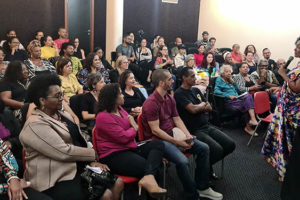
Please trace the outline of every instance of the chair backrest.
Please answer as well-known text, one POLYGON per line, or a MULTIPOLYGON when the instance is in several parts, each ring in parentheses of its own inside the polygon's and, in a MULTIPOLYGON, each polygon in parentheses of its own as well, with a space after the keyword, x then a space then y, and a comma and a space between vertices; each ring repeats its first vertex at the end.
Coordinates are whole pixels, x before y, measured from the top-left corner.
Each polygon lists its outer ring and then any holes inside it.
POLYGON ((111 53, 111 62, 115 62, 117 59, 117 52, 113 51, 111 53))
POLYGON ((188 48, 187 49, 187 54, 198 54, 199 53, 197 48, 195 47, 190 47, 188 48))
POLYGON ((143 141, 144 139, 144 133, 142 123, 141 117, 141 113, 140 113, 137 118, 138 128, 138 137, 139 141, 143 141))
POLYGON ((254 101, 255 113, 258 114, 262 114, 268 111, 270 111, 270 102, 268 93, 264 91, 259 91, 261 92, 256 92, 254 95, 254 101))
POLYGON ((81 112, 82 111, 81 107, 82 101, 84 94, 79 94, 72 96, 70 99, 70 107, 75 114, 76 114, 80 121, 82 121, 83 120, 81 112))

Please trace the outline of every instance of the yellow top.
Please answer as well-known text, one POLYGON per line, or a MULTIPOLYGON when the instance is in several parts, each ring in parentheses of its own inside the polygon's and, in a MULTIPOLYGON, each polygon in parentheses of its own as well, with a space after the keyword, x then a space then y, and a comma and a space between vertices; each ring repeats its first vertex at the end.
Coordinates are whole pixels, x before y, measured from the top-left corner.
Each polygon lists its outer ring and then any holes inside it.
POLYGON ((44 47, 41 47, 41 58, 48 59, 51 57, 55 57, 56 55, 56 49, 51 47, 46 46, 42 46, 44 47))
POLYGON ((77 94, 79 90, 81 90, 83 87, 78 81, 74 74, 70 74, 68 79, 60 75, 59 76, 60 80, 61 78, 61 89, 64 94, 64 96, 69 98, 77 94))

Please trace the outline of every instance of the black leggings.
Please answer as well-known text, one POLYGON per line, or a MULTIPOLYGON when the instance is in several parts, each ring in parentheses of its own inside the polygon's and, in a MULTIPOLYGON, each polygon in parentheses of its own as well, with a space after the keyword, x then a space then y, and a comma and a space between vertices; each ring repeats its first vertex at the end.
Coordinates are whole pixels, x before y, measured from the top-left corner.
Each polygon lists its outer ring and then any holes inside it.
MULTIPOLYGON (((50 197, 42 193, 30 188, 26 188, 25 190, 24 188, 24 191, 28 197, 29 200, 55 200, 50 197)), ((2 195, 0 195, 0 199, 3 200, 9 200, 8 195, 6 194, 2 195)), ((23 199, 25 199, 24 197, 23 199)))
POLYGON ((115 152, 99 160, 101 161, 99 162, 107 164, 110 169, 111 169, 112 173, 120 175, 136 177, 141 178, 146 175, 156 175, 157 171, 160 169, 162 162, 164 148, 164 144, 159 140, 155 140, 157 141, 152 141, 145 144, 141 146, 136 149, 127 150, 123 151, 115 152))
POLYGON ((221 160, 226 156, 232 152, 233 152, 235 148, 235 144, 233 140, 231 138, 221 131, 211 126, 207 125, 200 129, 190 132, 197 137, 197 139, 205 143, 209 146, 210 152, 210 161, 211 165, 212 165, 221 160))

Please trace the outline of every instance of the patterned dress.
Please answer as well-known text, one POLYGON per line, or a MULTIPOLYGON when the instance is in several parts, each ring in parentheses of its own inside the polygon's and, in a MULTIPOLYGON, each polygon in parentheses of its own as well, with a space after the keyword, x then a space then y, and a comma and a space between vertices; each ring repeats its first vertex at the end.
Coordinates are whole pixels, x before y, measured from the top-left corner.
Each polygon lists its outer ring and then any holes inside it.
MULTIPOLYGON (((286 165, 292 149, 292 145, 293 133, 296 130, 300 123, 300 93, 294 93, 288 86, 288 82, 285 82, 280 92, 280 96, 278 100, 276 108, 270 125, 268 129, 267 135, 262 149, 262 155, 278 172, 281 177, 284 177, 286 170, 286 165)), ((296 67, 287 74, 290 80, 295 81, 300 77, 300 67, 296 67)))

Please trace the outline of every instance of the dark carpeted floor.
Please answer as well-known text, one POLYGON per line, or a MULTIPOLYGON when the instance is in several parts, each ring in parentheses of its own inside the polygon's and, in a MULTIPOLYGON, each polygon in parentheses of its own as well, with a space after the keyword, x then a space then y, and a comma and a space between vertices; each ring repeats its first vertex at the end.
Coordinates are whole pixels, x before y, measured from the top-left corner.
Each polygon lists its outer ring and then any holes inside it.
MULTIPOLYGON (((213 185, 215 186, 215 190, 222 193, 224 197, 224 200, 279 200, 280 196, 281 184, 278 180, 278 176, 274 168, 265 161, 260 155, 261 148, 263 143, 263 137, 265 129, 262 127, 258 132, 260 133, 259 137, 255 137, 249 148, 246 144, 249 140, 249 136, 239 128, 224 128, 223 131, 233 138, 236 142, 236 150, 224 160, 224 176, 222 180, 213 181, 213 185)), ((173 200, 184 200, 182 186, 175 173, 174 165, 171 165, 168 170, 167 179, 168 199, 173 200)), ((132 200, 137 199, 137 185, 133 185, 126 186, 125 199, 132 200)), ((221 169, 221 162, 215 165, 214 169, 217 175, 220 175, 221 169)), ((158 178, 162 179, 162 175, 158 178)))

